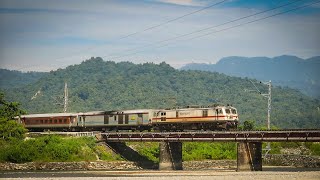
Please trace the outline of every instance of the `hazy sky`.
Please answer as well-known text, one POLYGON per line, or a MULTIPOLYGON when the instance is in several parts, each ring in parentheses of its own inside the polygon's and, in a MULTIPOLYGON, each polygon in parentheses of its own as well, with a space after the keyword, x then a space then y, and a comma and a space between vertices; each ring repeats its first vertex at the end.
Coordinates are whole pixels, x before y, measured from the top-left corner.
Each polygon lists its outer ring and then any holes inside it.
POLYGON ((320 3, 314 4, 302 9, 227 30, 224 29, 261 18, 320 1, 312 0, 179 0, 67 0, 0 0, 0 67, 5 68, 26 71, 30 70, 47 71, 65 67, 71 64, 78 64, 91 57, 101 57, 105 60, 120 61, 130 61, 135 63, 150 62, 158 63, 164 61, 175 67, 179 67, 183 64, 194 62, 216 63, 221 57, 232 56, 265 56, 272 57, 285 54, 298 56, 304 58, 320 55, 320 3), (245 19, 206 30, 202 29, 216 26, 246 16, 286 4, 292 2, 296 3, 245 19), (173 21, 172 20, 219 2, 222 2, 217 5, 173 21), (183 35, 198 31, 188 36, 183 35))

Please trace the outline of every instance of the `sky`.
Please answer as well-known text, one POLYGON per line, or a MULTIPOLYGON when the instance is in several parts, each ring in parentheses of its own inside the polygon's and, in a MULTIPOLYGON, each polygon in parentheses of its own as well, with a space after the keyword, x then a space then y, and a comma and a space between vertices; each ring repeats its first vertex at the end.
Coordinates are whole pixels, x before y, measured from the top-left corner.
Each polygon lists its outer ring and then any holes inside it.
POLYGON ((164 61, 177 69, 187 63, 215 63, 225 56, 245 56, 249 57, 262 56, 272 57, 284 55, 293 55, 303 58, 308 58, 320 55, 320 1, 314 0, 67 0, 0 0, 0 68, 24 71, 49 71, 79 63, 91 57, 101 57, 106 61, 129 61, 135 63, 141 63, 150 62, 159 63, 164 61), (254 16, 252 15, 263 11, 268 11, 254 16), (289 11, 298 7, 305 7, 292 11, 289 11), (287 11, 291 12, 279 14, 287 11), (270 16, 274 17, 262 19, 270 16))

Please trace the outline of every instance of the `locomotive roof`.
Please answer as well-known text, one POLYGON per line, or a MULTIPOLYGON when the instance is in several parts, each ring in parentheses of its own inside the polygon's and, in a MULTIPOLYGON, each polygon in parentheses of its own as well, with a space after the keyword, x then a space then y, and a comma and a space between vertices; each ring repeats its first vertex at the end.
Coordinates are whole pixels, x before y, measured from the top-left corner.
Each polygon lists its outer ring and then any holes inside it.
POLYGON ((67 117, 68 115, 68 117, 72 116, 73 117, 77 116, 77 113, 51 113, 47 114, 36 114, 22 115, 19 117, 24 118, 29 118, 44 117, 63 117, 61 116, 67 117))
POLYGON ((145 113, 150 111, 152 109, 138 109, 134 110, 126 110, 120 112, 129 113, 145 113))
POLYGON ((101 115, 105 114, 105 111, 92 111, 90 112, 78 113, 78 115, 101 115))

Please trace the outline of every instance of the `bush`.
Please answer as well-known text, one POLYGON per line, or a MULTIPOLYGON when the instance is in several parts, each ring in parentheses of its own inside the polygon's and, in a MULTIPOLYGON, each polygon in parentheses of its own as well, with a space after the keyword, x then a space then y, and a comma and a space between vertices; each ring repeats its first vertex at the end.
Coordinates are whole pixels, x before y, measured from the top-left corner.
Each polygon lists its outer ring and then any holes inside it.
POLYGON ((309 149, 310 149, 312 155, 320 156, 320 143, 318 142, 313 142, 315 143, 310 142, 306 142, 308 143, 305 143, 305 146, 309 149))
POLYGON ((183 143, 183 160, 185 161, 198 160, 211 160, 230 159, 236 159, 236 143, 206 143, 196 142, 198 143, 193 142, 183 143))
POLYGON ((100 160, 111 161, 123 160, 120 155, 114 153, 114 152, 102 145, 98 145, 95 147, 95 151, 98 156, 100 160))
POLYGON ((17 163, 29 162, 34 161, 48 162, 57 161, 86 161, 95 160, 96 158, 92 145, 95 143, 93 138, 66 138, 64 139, 58 136, 53 136, 49 136, 39 137, 39 138, 22 141, 13 141, 8 144, 4 148, 4 153, 0 153, 0 157, 2 161, 7 161, 17 163))
POLYGON ((136 149, 139 154, 146 157, 148 159, 156 163, 159 162, 159 153, 160 155, 159 147, 159 143, 151 142, 147 142, 140 145, 136 146, 136 149))

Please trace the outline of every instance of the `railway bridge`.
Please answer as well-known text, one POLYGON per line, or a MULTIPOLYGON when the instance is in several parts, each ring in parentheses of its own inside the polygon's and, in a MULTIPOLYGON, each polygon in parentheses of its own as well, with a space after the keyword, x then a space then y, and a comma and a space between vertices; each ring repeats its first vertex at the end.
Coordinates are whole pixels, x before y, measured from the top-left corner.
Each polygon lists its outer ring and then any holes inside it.
POLYGON ((291 130, 243 131, 201 131, 179 132, 103 132, 95 132, 87 133, 79 132, 74 134, 79 135, 86 135, 95 136, 99 142, 106 142, 110 147, 124 150, 124 142, 160 142, 159 147, 160 151, 159 164, 159 170, 182 170, 182 142, 237 142, 237 171, 262 171, 262 142, 320 142, 320 129, 313 130, 307 129, 295 129, 291 130))

